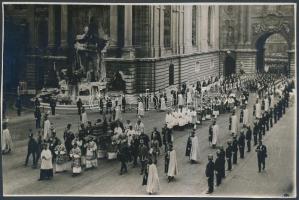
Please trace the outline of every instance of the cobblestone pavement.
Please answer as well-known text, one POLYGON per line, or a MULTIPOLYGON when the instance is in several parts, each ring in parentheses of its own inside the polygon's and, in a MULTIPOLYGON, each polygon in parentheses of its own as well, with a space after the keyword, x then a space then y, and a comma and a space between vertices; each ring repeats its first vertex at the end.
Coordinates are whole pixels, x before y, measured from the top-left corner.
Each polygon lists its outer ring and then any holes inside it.
MULTIPOLYGON (((10 119, 9 128, 13 137, 15 149, 11 154, 3 156, 3 192, 7 195, 87 195, 146 195, 145 186, 141 185, 142 181, 142 177, 139 173, 139 168, 133 168, 129 163, 128 174, 119 176, 120 164, 117 160, 100 160, 98 168, 84 172, 79 176, 75 178, 71 176, 71 169, 67 172, 60 174, 55 174, 53 180, 49 181, 36 181, 39 177, 39 170, 24 166, 25 159, 27 148, 28 129, 34 127, 33 114, 27 114, 20 119, 10 119)), ((233 195, 244 196, 253 194, 260 195, 273 195, 280 196, 284 193, 291 194, 291 190, 296 187, 292 184, 293 180, 295 144, 294 125, 294 107, 290 107, 283 118, 266 135, 265 142, 268 147, 269 155, 267 162, 266 171, 262 173, 257 172, 256 152, 245 153, 245 160, 239 160, 238 166, 233 166, 232 172, 227 172, 227 177, 221 185, 215 189, 214 196, 229 196, 233 195)), ((190 130, 178 131, 174 131, 174 147, 177 151, 177 155, 179 174, 174 182, 168 183, 166 175, 164 173, 164 155, 159 156, 157 167, 160 180, 161 188, 159 195, 200 196, 207 196, 205 193, 207 189, 207 180, 205 176, 205 167, 207 163, 207 155, 212 152, 215 156, 216 150, 209 147, 208 140, 208 127, 211 123, 207 120, 196 130, 200 143, 200 163, 191 165, 185 154, 186 143, 190 130)), ((73 131, 77 131, 78 126, 79 116, 75 114, 63 113, 60 112, 56 117, 50 117, 50 121, 54 123, 58 137, 62 139, 63 132, 67 123, 73 123, 73 131)), ((160 131, 165 119, 165 112, 147 111, 143 120, 148 135, 154 126, 158 127, 160 131)), ((226 148, 226 142, 231 136, 228 129, 229 114, 224 114, 218 117, 217 122, 220 127, 219 144, 223 144, 226 148)), ((123 119, 129 119, 135 123, 136 121, 136 113, 132 111, 123 115, 123 119)), ((97 112, 88 113, 88 119, 94 121, 101 116, 97 112)), ((249 103, 250 107, 250 113, 252 113, 253 95, 250 95, 249 103)))

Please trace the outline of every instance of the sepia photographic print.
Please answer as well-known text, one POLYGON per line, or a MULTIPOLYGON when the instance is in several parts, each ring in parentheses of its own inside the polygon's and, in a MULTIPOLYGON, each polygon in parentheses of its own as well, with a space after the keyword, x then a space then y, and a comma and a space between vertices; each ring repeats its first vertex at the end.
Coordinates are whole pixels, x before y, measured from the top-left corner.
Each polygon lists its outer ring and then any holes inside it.
POLYGON ((296 3, 153 3, 149 4, 127 3, 112 4, 106 3, 70 3, 2 2, 2 56, 1 91, 1 136, 3 196, 84 196, 193 197, 235 197, 284 198, 297 196, 296 173, 296 117, 297 113, 296 100, 296 3))

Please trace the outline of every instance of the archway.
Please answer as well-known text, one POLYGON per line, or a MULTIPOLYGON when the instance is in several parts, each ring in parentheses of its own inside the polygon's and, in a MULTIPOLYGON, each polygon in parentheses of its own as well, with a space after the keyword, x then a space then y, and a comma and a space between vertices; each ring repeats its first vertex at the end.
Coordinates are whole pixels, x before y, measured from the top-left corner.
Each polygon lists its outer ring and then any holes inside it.
POLYGON ((256 43, 256 47, 257 51, 256 56, 256 71, 259 72, 263 72, 282 73, 286 75, 289 73, 289 56, 287 52, 290 48, 289 42, 287 40, 284 36, 279 33, 266 33, 259 37, 259 38, 256 43))
POLYGON ((231 55, 227 55, 225 59, 224 68, 225 68, 224 73, 225 76, 230 76, 235 73, 236 73, 236 64, 235 60, 231 55))

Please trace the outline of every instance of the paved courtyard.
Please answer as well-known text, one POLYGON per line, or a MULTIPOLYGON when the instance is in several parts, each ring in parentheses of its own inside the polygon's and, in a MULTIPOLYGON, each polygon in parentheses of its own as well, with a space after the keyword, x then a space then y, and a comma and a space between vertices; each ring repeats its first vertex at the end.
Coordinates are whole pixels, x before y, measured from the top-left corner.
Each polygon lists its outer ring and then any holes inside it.
MULTIPOLYGON (((36 181, 39 177, 39 170, 24 166, 25 157, 27 152, 28 129, 34 127, 34 123, 33 114, 25 113, 22 117, 10 120, 9 126, 14 142, 14 150, 11 154, 3 156, 2 164, 3 166, 3 191, 5 195, 118 195, 146 195, 145 186, 141 185, 142 181, 142 177, 139 173, 139 168, 133 168, 129 164, 128 173, 121 176, 119 175, 120 165, 119 161, 100 160, 98 168, 93 170, 85 171, 78 177, 72 177, 70 167, 68 172, 54 175, 54 179, 50 181, 36 181)), ((294 185, 295 169, 295 125, 294 127, 295 106, 288 109, 285 116, 265 135, 264 142, 268 148, 268 158, 266 161, 266 172, 258 173, 256 153, 253 151, 249 153, 245 153, 245 160, 238 159, 238 165, 234 166, 232 172, 226 172, 227 177, 220 186, 215 188, 215 192, 211 196, 246 196, 250 195, 282 197, 285 194, 294 195, 293 190, 297 187, 294 185)), ((207 163, 207 155, 210 153, 216 154, 216 150, 209 147, 208 142, 208 127, 211 123, 207 121, 196 130, 200 143, 200 163, 191 165, 185 155, 186 143, 190 130, 180 131, 175 131, 174 136, 175 140, 174 144, 177 154, 179 174, 174 182, 168 183, 166 175, 164 173, 164 155, 162 154, 159 158, 157 167, 160 180, 161 187, 159 195, 193 196, 206 196, 207 186, 207 180, 205 176, 205 167, 207 163)), ((74 114, 58 112, 58 116, 50 117, 50 121, 54 123, 59 138, 62 138, 63 132, 67 123, 72 123, 74 132, 78 130, 79 115, 74 114)), ((164 122, 165 112, 148 111, 143 119, 146 131, 149 134, 153 127, 158 127, 160 131, 164 122)), ((229 114, 224 114, 218 117, 217 122, 220 127, 219 144, 223 144, 226 149, 226 141, 231 137, 228 130, 229 114)), ((135 124, 136 120, 136 113, 132 111, 123 115, 123 119, 131 119, 135 124)), ((88 114, 88 119, 94 121, 100 117, 99 113, 93 112, 88 114)), ((251 95, 249 100, 250 108, 252 114, 253 95, 251 95)))

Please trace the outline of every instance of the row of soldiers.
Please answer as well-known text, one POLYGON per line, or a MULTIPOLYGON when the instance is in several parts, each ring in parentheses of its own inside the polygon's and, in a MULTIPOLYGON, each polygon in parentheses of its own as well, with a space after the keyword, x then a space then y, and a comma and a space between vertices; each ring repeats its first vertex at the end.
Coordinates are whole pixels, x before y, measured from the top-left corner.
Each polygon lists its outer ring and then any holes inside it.
MULTIPOLYGON (((264 105, 262 109, 263 111, 260 117, 256 116, 255 109, 253 114, 255 118, 254 122, 253 131, 251 129, 248 122, 248 118, 244 120, 244 114, 248 116, 248 108, 242 108, 240 118, 240 123, 243 123, 243 127, 240 131, 238 138, 237 135, 237 129, 233 134, 233 140, 228 140, 227 142, 228 146, 224 152, 223 146, 220 146, 216 154, 217 157, 214 163, 213 161, 213 155, 210 154, 208 157, 209 161, 206 167, 206 175, 208 178, 208 183, 209 189, 206 194, 212 193, 214 189, 214 173, 216 176, 216 184, 218 187, 221 183, 221 179, 225 178, 225 158, 227 162, 227 170, 230 171, 232 170, 232 164, 237 164, 238 152, 240 153, 240 158, 243 159, 244 157, 245 146, 247 143, 247 152, 251 152, 251 148, 252 134, 254 141, 254 146, 257 146, 256 149, 258 161, 258 166, 259 172, 261 172, 261 168, 265 169, 265 159, 267 156, 267 149, 265 145, 263 145, 262 140, 266 133, 273 125, 274 120, 274 124, 285 114, 285 110, 289 105, 289 94, 291 87, 286 83, 282 89, 282 96, 279 95, 277 101, 272 108, 265 110, 264 105)), ((231 116, 230 121, 230 130, 232 129, 231 126, 233 125, 232 121, 236 121, 235 113, 233 113, 234 120, 231 116)), ((263 98, 264 103, 264 100, 270 98, 266 95, 264 99, 261 94, 259 98, 263 98)), ((271 100, 274 101, 273 97, 271 100)), ((264 82, 265 86, 267 84, 264 82)))

